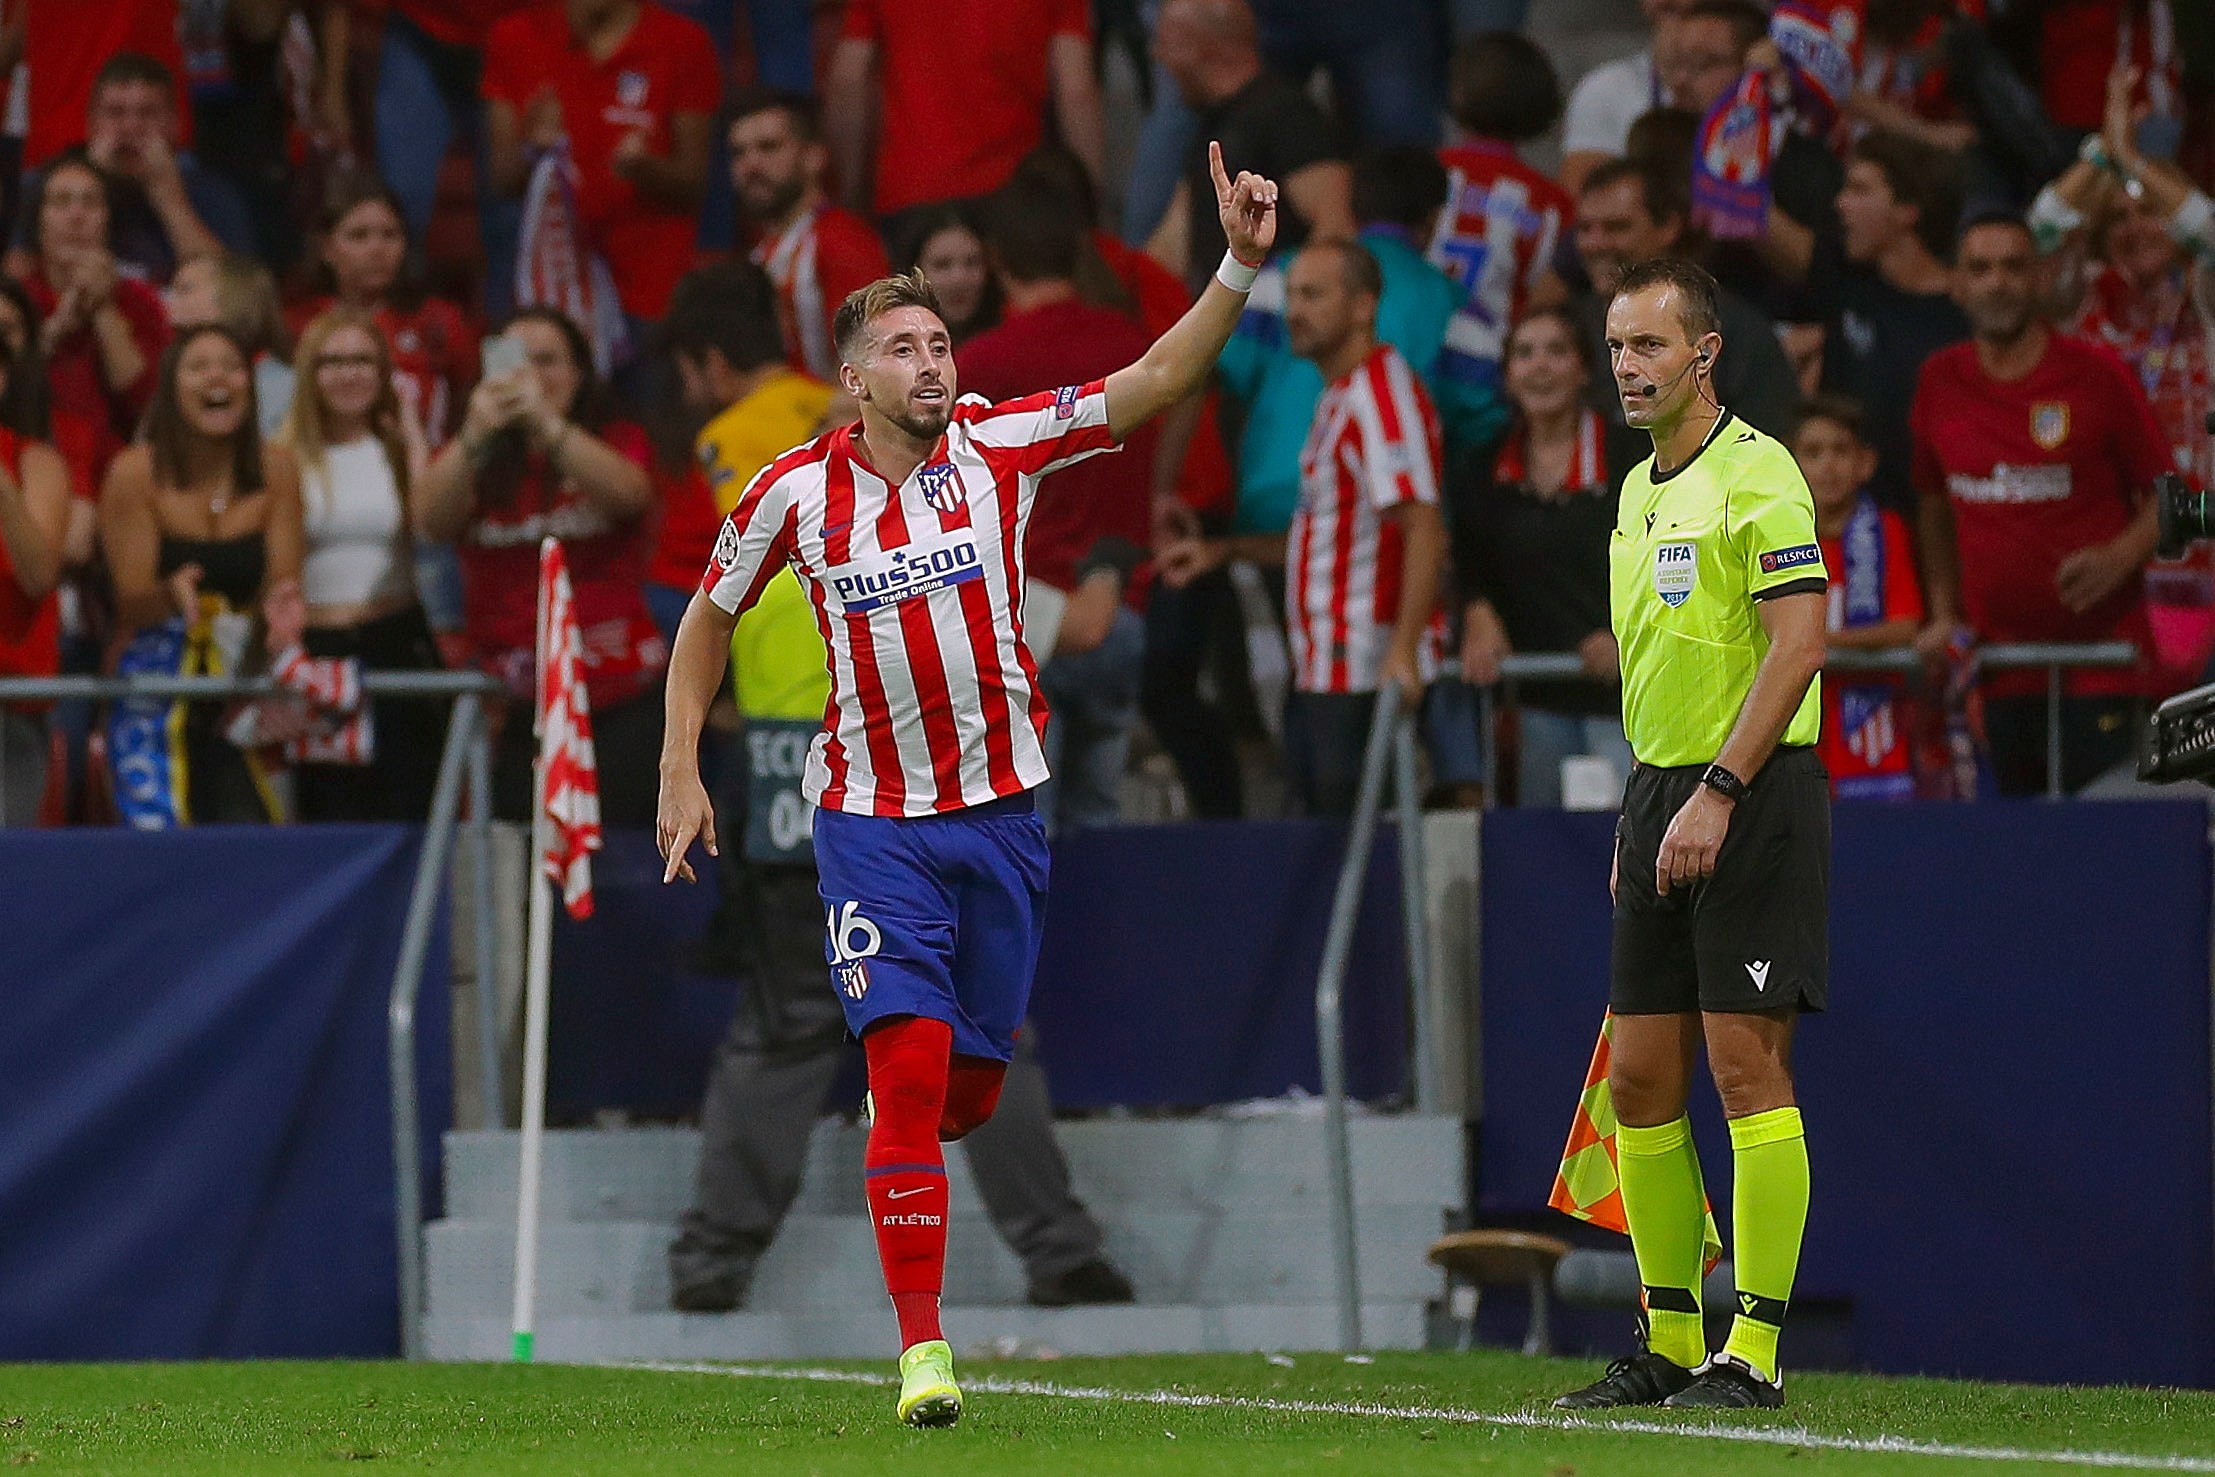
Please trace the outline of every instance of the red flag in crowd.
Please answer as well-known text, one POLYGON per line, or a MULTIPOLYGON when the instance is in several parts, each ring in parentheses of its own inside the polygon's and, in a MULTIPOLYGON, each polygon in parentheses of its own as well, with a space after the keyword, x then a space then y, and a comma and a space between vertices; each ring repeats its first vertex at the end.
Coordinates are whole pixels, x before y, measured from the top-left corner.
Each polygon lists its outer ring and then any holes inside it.
POLYGON ((540 754, 537 803, 548 824, 544 865, 572 917, 583 919, 593 912, 590 854, 602 847, 596 764, 588 699, 582 673, 582 644, 565 556, 558 540, 550 537, 542 542, 538 606, 536 727, 540 754))

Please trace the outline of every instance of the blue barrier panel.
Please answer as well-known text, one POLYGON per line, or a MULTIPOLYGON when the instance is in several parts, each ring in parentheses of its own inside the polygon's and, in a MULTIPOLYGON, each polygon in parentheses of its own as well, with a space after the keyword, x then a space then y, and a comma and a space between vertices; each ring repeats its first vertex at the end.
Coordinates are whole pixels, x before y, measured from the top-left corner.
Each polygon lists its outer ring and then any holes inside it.
MULTIPOLYGON (((1080 834, 1057 845, 1052 899, 1033 1009, 1057 1102, 1069 1106, 1128 1104, 1204 1105, 1320 1088, 1314 1013, 1315 984, 1345 840, 1345 827, 1311 820, 1104 829, 1080 834)), ((1344 991, 1349 1092, 1376 1100, 1405 1091, 1406 975, 1399 921, 1397 832, 1379 827, 1344 991)))
MULTIPOLYGON (((210 828, 144 836, 121 831, 0 832, 0 924, 9 1015, 0 1053, 0 1360, 379 1356, 397 1352, 398 1328, 385 1009, 418 849, 411 828, 366 827, 210 828)), ((443 927, 433 945, 420 1018, 427 1175, 435 1190, 437 1136, 448 1119, 448 998, 443 927)))
MULTIPOLYGON (((1341 826, 1306 821, 1107 828, 1056 842, 1046 932, 1032 1004, 1057 1103, 1066 1106, 1208 1104, 1319 1088, 1312 994, 1345 834, 1341 826)), ((735 982, 689 974, 682 963, 713 907, 713 885, 663 887, 650 835, 613 833, 595 866, 596 916, 556 925, 549 1101, 557 1119, 579 1120, 606 1106, 675 1115, 697 1108, 710 1056, 735 1000, 735 982)), ((1383 828, 1377 841, 1346 991, 1349 1080, 1355 1095, 1378 1100, 1402 1092, 1405 1078, 1405 970, 1398 927, 1398 863, 1393 831, 1383 828)))
MULTIPOLYGON (((1801 1291, 1850 1301, 1859 1356, 1874 1369, 2058 1381, 2215 1384, 2215 1185, 2211 1185, 2208 815, 2197 802, 1909 807, 1843 806, 1836 811, 1832 927, 1832 1010, 1807 1022, 1796 1053, 1815 1178, 1801 1291)), ((1485 1076, 1481 1205, 1495 1212, 1544 1204, 1606 996, 1608 817, 1502 812, 1486 818, 1483 877, 1485 1076)), ((1704 1080, 1694 1095, 1703 1164, 1728 1236, 1729 1149, 1704 1080)))

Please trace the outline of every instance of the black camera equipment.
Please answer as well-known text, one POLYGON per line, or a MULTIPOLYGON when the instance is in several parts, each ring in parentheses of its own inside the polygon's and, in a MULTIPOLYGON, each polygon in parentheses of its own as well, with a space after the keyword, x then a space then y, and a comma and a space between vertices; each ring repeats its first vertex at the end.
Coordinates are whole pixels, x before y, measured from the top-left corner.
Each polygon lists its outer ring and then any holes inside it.
MULTIPOLYGON (((2141 780, 2162 783, 2215 776, 2215 683, 2182 692, 2159 705, 2143 733, 2137 772, 2141 780)), ((2160 533, 2158 549, 2163 557, 2177 557, 2193 540, 2215 537, 2215 495, 2194 489, 2175 473, 2165 473, 2156 480, 2155 493, 2160 533)), ((2215 411, 2207 416, 2208 433, 2215 436, 2215 411)))

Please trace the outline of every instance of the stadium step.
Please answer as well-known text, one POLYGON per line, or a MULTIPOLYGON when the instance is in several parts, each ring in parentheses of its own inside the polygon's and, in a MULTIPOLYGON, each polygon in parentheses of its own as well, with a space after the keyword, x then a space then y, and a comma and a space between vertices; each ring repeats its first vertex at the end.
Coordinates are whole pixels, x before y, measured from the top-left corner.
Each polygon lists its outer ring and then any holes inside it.
MULTIPOLYGON (((1323 1348, 1335 1341, 1327 1186, 1319 1123, 1309 1118, 1092 1119, 1058 1126, 1078 1193, 1105 1229, 1108 1251, 1135 1283, 1136 1307, 1050 1310, 1028 1307, 1022 1267, 989 1227, 962 1154, 948 1155, 956 1219, 949 1249, 947 1298, 966 1343, 1090 1353, 1323 1348)), ((691 1193, 697 1133, 671 1128, 560 1131, 547 1135, 540 1263, 540 1348, 547 1359, 695 1359, 864 1356, 882 1353, 887 1317, 860 1184, 861 1129, 826 1119, 812 1138, 802 1196, 757 1271, 746 1312, 713 1317, 670 1313, 665 1250, 691 1193)), ((1462 1125, 1448 1118, 1361 1116, 1351 1124, 1367 1340, 1381 1347, 1418 1347, 1439 1281, 1422 1256, 1458 1202, 1462 1175, 1462 1125)), ((488 1358, 506 1353, 518 1141, 513 1133, 452 1133, 446 1145, 447 1218, 428 1227, 429 1342, 437 1358, 488 1358)))
MULTIPOLYGON (((1335 1310, 1324 1306, 1280 1304, 1208 1307, 1141 1306, 1052 1310, 1002 1305, 948 1305, 942 1317, 959 1356, 1031 1357, 1179 1352, 1297 1352, 1335 1347, 1335 1310)), ((545 1318, 537 1329, 534 1358, 543 1363, 578 1363, 849 1359, 886 1361, 897 1334, 888 1307, 800 1313, 743 1312, 724 1315, 642 1314, 619 1318, 545 1318)), ((427 1347, 431 1358, 462 1363, 505 1360, 512 1344, 507 1317, 433 1317, 427 1324, 427 1347)), ((1425 1309, 1417 1302, 1364 1302, 1363 1333, 1368 1347, 1411 1349, 1423 1346, 1425 1309)))
MULTIPOLYGON (((1145 1205, 1185 1210, 1306 1209, 1327 1213, 1327 1172, 1319 1122, 1274 1117, 1071 1121, 1056 1125, 1079 1197, 1092 1207, 1145 1205)), ((547 1220, 675 1220, 691 1202, 699 1136, 693 1129, 647 1127, 610 1130, 558 1130, 545 1136, 541 1210, 547 1220)), ((1357 1204, 1445 1205, 1457 1201, 1462 1173, 1461 1126, 1444 1119, 1395 1115, 1354 1118, 1349 1127, 1357 1204)), ((446 1139, 446 1213, 456 1219, 513 1220, 518 1152, 515 1132, 451 1132, 446 1139)), ((823 1119, 812 1138, 795 1215, 862 1215, 863 1129, 836 1119, 823 1119)), ((955 1147, 946 1156, 956 1214, 982 1213, 965 1156, 955 1147)))

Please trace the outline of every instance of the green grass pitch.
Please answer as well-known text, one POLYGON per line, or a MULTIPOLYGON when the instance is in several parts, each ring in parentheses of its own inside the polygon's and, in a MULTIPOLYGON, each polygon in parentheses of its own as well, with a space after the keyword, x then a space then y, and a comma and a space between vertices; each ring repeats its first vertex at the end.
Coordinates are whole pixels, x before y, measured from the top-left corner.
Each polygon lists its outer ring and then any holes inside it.
POLYGON ((824 1474, 997 1477, 1001 1474, 1372 1474, 1527 1473, 1539 1477, 1635 1477, 1640 1474, 1988 1473, 2083 1470, 2215 1472, 2215 1393, 2003 1386, 1807 1374, 1791 1378, 1792 1409, 1723 1421, 1640 1412, 1628 1430, 1604 1420, 1559 1421, 1545 1404, 1561 1387, 1592 1376, 1592 1365, 1487 1354, 1384 1354, 1358 1365, 1332 1355, 1300 1355, 1288 1366, 1256 1356, 1174 1356, 962 1364, 969 1411, 955 1430, 911 1433, 894 1425, 885 1368, 848 1365, 793 1372, 319 1363, 0 1367, 0 1467, 50 1473, 263 1474, 362 1471, 546 1474, 824 1474))

